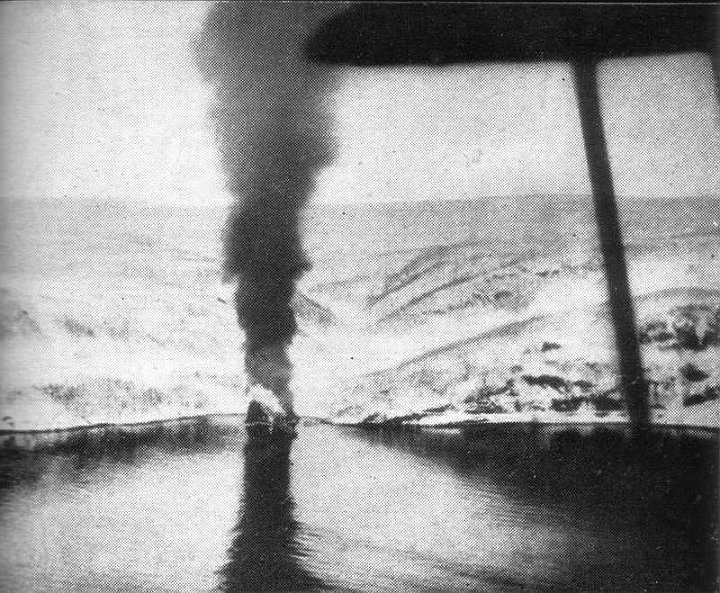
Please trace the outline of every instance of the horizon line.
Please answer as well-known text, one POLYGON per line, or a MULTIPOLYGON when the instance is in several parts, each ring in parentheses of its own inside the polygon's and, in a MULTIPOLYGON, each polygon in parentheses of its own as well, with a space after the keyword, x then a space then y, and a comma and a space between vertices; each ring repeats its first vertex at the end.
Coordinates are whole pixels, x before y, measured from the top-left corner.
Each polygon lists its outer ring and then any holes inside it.
MULTIPOLYGON (((571 199, 592 198, 592 193, 563 193, 539 192, 523 194, 497 194, 473 197, 432 198, 380 200, 360 200, 344 202, 328 202, 310 201, 303 209, 311 209, 317 207, 326 207, 341 208, 357 206, 410 206, 415 204, 487 201, 552 199, 571 199)), ((114 196, 85 196, 76 197, 62 196, 0 196, 0 201, 33 203, 80 204, 90 202, 115 206, 132 206, 151 207, 202 208, 215 209, 232 207, 234 200, 230 199, 226 202, 216 201, 199 201, 187 202, 163 200, 156 201, 139 198, 135 199, 121 198, 114 196)), ((632 200, 652 200, 656 201, 702 199, 720 199, 720 193, 702 193, 698 194, 656 195, 617 194, 617 199, 632 200)))

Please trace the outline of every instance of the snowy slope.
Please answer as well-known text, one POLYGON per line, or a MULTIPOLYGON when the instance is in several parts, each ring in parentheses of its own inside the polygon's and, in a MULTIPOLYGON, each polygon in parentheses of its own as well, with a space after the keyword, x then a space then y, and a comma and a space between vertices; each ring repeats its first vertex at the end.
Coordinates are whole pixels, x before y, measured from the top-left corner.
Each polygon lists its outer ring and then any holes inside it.
MULTIPOLYGON (((520 418, 561 413, 583 414, 599 400, 609 420, 624 415, 615 403, 617 380, 606 291, 587 201, 558 198, 542 219, 531 208, 516 207, 504 218, 486 203, 457 203, 453 217, 442 219, 450 209, 429 204, 315 209, 308 214, 306 243, 315 268, 302 279, 294 305, 301 330, 291 349, 298 412, 348 422, 416 415, 415 421, 456 417, 520 418)), ((2 429, 54 428, 104 422, 128 422, 219 412, 242 412, 246 406, 242 342, 232 305, 232 287, 222 282, 218 253, 224 211, 57 203, 34 206, 14 204, 4 232, 0 308, 2 429)), ((718 200, 708 199, 687 205, 635 203, 626 230, 631 277, 648 376, 653 382, 656 415, 670 422, 718 425, 716 392, 720 383, 717 344, 720 273, 718 269, 718 200)))

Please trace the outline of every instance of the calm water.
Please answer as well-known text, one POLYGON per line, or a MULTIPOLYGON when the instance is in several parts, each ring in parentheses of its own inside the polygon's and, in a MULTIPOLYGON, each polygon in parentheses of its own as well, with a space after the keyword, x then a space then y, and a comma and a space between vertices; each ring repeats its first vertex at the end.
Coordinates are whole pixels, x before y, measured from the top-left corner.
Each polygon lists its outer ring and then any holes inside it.
POLYGON ((642 454, 620 435, 532 432, 477 434, 454 432, 373 432, 322 425, 304 426, 292 444, 250 448, 236 423, 203 421, 183 428, 75 442, 70 448, 42 453, 5 453, 2 460, 0 571, 3 591, 184 591, 286 589, 399 590, 710 590, 716 588, 717 496, 717 440, 660 439, 644 445, 642 454))

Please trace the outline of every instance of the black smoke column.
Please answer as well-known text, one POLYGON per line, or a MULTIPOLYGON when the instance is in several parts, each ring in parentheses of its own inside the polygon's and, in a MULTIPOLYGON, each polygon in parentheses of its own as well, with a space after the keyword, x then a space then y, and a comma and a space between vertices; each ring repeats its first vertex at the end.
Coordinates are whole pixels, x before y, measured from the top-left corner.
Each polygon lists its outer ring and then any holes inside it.
POLYGON ((301 212, 311 194, 317 172, 330 162, 333 153, 326 106, 332 83, 328 68, 311 63, 305 58, 305 42, 318 25, 337 10, 336 5, 320 3, 240 3, 214 4, 206 18, 198 45, 199 64, 206 78, 214 86, 215 98, 213 113, 227 185, 235 200, 224 235, 224 271, 227 278, 237 280, 236 309, 239 322, 245 332, 245 364, 251 385, 261 385, 274 393, 287 413, 294 414, 292 397, 289 387, 291 368, 287 350, 296 332, 297 326, 291 304, 297 280, 310 266, 302 247, 299 226, 301 212))

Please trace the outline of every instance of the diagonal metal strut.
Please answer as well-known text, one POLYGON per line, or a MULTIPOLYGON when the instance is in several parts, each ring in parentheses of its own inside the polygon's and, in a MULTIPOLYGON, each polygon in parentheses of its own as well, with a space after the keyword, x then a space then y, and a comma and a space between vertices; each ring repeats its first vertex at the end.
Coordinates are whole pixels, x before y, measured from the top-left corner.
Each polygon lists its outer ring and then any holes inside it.
POLYGON ((309 41, 306 50, 311 60, 327 64, 350 64, 356 66, 425 65, 438 66, 461 63, 568 61, 573 65, 578 104, 601 247, 603 255, 623 389, 633 427, 642 430, 649 424, 647 388, 644 378, 624 251, 598 94, 596 70, 599 60, 702 51, 711 57, 717 84, 718 80, 718 35, 720 10, 716 5, 680 4, 652 6, 641 4, 440 3, 418 2, 397 3, 357 2, 323 24, 309 41))
POLYGON ((626 399, 631 423, 635 430, 644 430, 649 423, 647 385, 643 377, 643 370, 629 281, 608 153, 598 93, 597 74, 597 60, 573 61, 576 92, 586 156, 601 249, 603 255, 609 299, 615 334, 622 388, 626 399))

